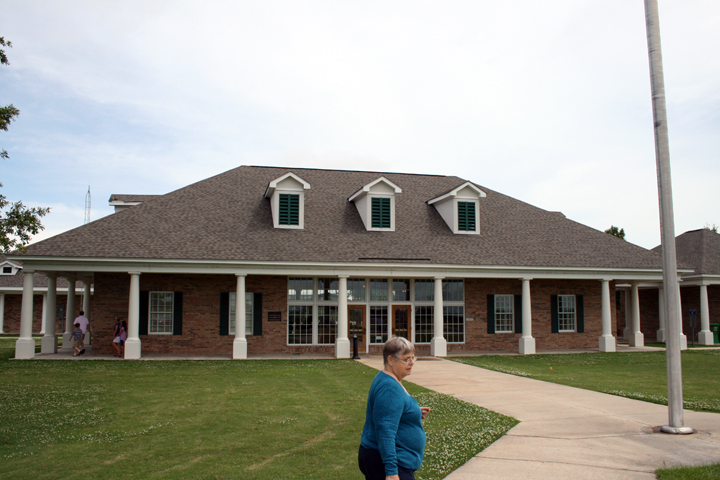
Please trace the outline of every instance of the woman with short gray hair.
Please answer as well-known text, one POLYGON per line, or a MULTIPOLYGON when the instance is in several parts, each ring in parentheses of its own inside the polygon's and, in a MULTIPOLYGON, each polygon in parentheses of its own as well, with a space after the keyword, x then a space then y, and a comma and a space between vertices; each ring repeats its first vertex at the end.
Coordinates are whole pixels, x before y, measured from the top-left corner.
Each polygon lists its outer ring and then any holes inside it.
POLYGON ((414 471, 421 467, 426 439, 422 421, 431 410, 427 407, 421 407, 402 385, 402 379, 410 374, 415 363, 414 345, 404 337, 392 337, 383 346, 383 358, 384 368, 375 377, 369 390, 365 424, 362 435, 359 453, 359 467, 367 480, 415 480, 414 471))

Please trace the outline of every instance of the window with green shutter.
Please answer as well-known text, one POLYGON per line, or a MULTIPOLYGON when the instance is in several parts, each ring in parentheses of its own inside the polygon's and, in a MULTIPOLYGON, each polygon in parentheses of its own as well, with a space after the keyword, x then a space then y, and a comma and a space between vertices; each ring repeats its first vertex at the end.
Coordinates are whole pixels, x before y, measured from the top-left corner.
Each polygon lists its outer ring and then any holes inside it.
POLYGON ((458 202, 458 231, 476 231, 475 210, 475 202, 458 202))
POLYGON ((281 225, 299 225, 299 195, 295 194, 279 194, 279 210, 278 223, 281 225))
POLYGON ((372 222, 372 228, 391 228, 391 198, 373 197, 371 206, 372 222))

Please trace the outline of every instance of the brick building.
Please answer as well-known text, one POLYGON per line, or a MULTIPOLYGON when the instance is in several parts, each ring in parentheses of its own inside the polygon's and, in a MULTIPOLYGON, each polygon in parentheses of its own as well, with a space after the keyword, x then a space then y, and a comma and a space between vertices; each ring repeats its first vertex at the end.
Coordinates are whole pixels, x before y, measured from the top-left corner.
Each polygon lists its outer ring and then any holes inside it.
MULTIPOLYGON (((676 238, 677 262, 692 269, 683 271, 680 284, 682 329, 685 336, 690 336, 683 342, 693 342, 703 345, 711 345, 715 343, 716 335, 711 329, 711 325, 720 324, 720 234, 706 228, 686 232, 676 238), (692 324, 693 311, 695 319, 695 329, 692 324)), ((655 284, 641 285, 639 295, 642 331, 644 338, 664 342, 666 338, 666 325, 661 302, 662 290, 655 284)), ((661 254, 661 247, 657 246, 653 251, 661 254)))
MULTIPOLYGON (((21 308, 23 289, 23 281, 22 266, 20 262, 10 261, 0 256, 0 334, 19 334, 20 330, 21 308)), ((31 331, 36 334, 45 334, 44 318, 47 314, 47 299, 48 277, 39 273, 34 275, 32 321, 31 331)), ((56 283, 56 294, 62 299, 56 303, 55 318, 57 331, 63 328, 66 312, 68 284, 67 279, 59 278, 56 283)), ((76 305, 82 305, 82 295, 76 295, 76 305)))
MULTIPOLYGON (((415 342, 420 353, 441 356, 454 352, 505 350, 533 353, 538 349, 597 348, 614 352, 617 326, 617 285, 657 284, 662 278, 660 255, 568 219, 560 213, 546 211, 458 177, 369 172, 243 166, 164 195, 136 198, 118 195, 112 198, 119 212, 30 246, 25 254, 10 256, 24 265, 25 273, 38 272, 53 278, 81 278, 95 286, 89 307, 95 340, 93 353, 109 353, 113 318, 118 315, 129 320, 126 358, 139 358, 145 353, 224 354, 236 359, 264 353, 326 353, 349 358, 351 339, 357 335, 361 352, 377 352, 389 335, 403 335, 415 342), (242 319, 243 328, 236 328, 236 318, 242 319)), ((33 357, 21 333, 16 350, 17 359, 33 357)), ((23 290, 32 291, 32 275, 26 275, 23 290)), ((55 298, 52 285, 46 293, 55 298)))

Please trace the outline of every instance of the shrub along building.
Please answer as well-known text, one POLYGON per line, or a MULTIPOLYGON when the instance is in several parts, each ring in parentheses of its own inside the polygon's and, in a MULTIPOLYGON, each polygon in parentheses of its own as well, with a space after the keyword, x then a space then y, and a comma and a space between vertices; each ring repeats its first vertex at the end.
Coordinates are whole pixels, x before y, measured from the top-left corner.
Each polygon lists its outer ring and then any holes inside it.
MULTIPOLYGON (((525 354, 542 350, 592 348, 615 351, 616 284, 633 285, 662 281, 660 255, 565 218, 560 212, 548 212, 458 177, 369 172, 243 166, 158 197, 113 196, 116 207, 132 207, 30 246, 25 254, 12 255, 25 266, 24 295, 32 296, 32 272, 40 272, 51 278, 90 278, 95 287, 89 310, 94 329, 94 353, 110 353, 113 318, 119 315, 130 322, 125 358, 139 358, 144 354, 222 354, 236 358, 272 353, 331 354, 339 358, 350 358, 352 337, 356 335, 360 352, 378 353, 389 335, 402 335, 416 343, 419 353, 440 356, 460 352, 514 350, 525 354)), ((22 328, 16 347, 17 359, 35 355, 27 330, 22 328)), ((48 297, 55 299, 54 285, 48 286, 48 297)), ((24 302, 22 324, 28 322, 24 302)), ((628 291, 637 297, 637 287, 628 291)))

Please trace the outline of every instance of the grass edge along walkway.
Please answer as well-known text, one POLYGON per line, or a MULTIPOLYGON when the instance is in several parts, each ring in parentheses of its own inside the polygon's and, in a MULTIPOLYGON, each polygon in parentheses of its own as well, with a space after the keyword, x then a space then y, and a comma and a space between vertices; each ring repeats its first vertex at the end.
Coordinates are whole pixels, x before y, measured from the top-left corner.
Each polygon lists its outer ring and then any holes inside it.
MULTIPOLYGON (((117 362, 113 361, 11 361, 14 340, 0 340, 0 456, 3 466, 0 478, 118 478, 181 479, 185 478, 308 479, 363 478, 357 467, 357 448, 364 419, 367 391, 376 370, 350 360, 117 362)), ((407 391, 434 410, 425 423, 428 439, 424 466, 417 474, 418 480, 440 480, 514 427, 516 420, 439 393, 406 382, 407 391)))
POLYGON ((658 480, 716 480, 720 478, 720 463, 706 465, 686 467, 676 467, 659 469, 655 471, 658 480))
MULTIPOLYGON (((624 397, 663 405, 667 405, 667 382, 666 357, 664 351, 651 352, 578 353, 519 355, 491 355, 471 357, 448 357, 453 361, 500 372, 624 397)), ((704 350, 685 350, 682 355, 684 409, 720 413, 720 349, 704 350)))

